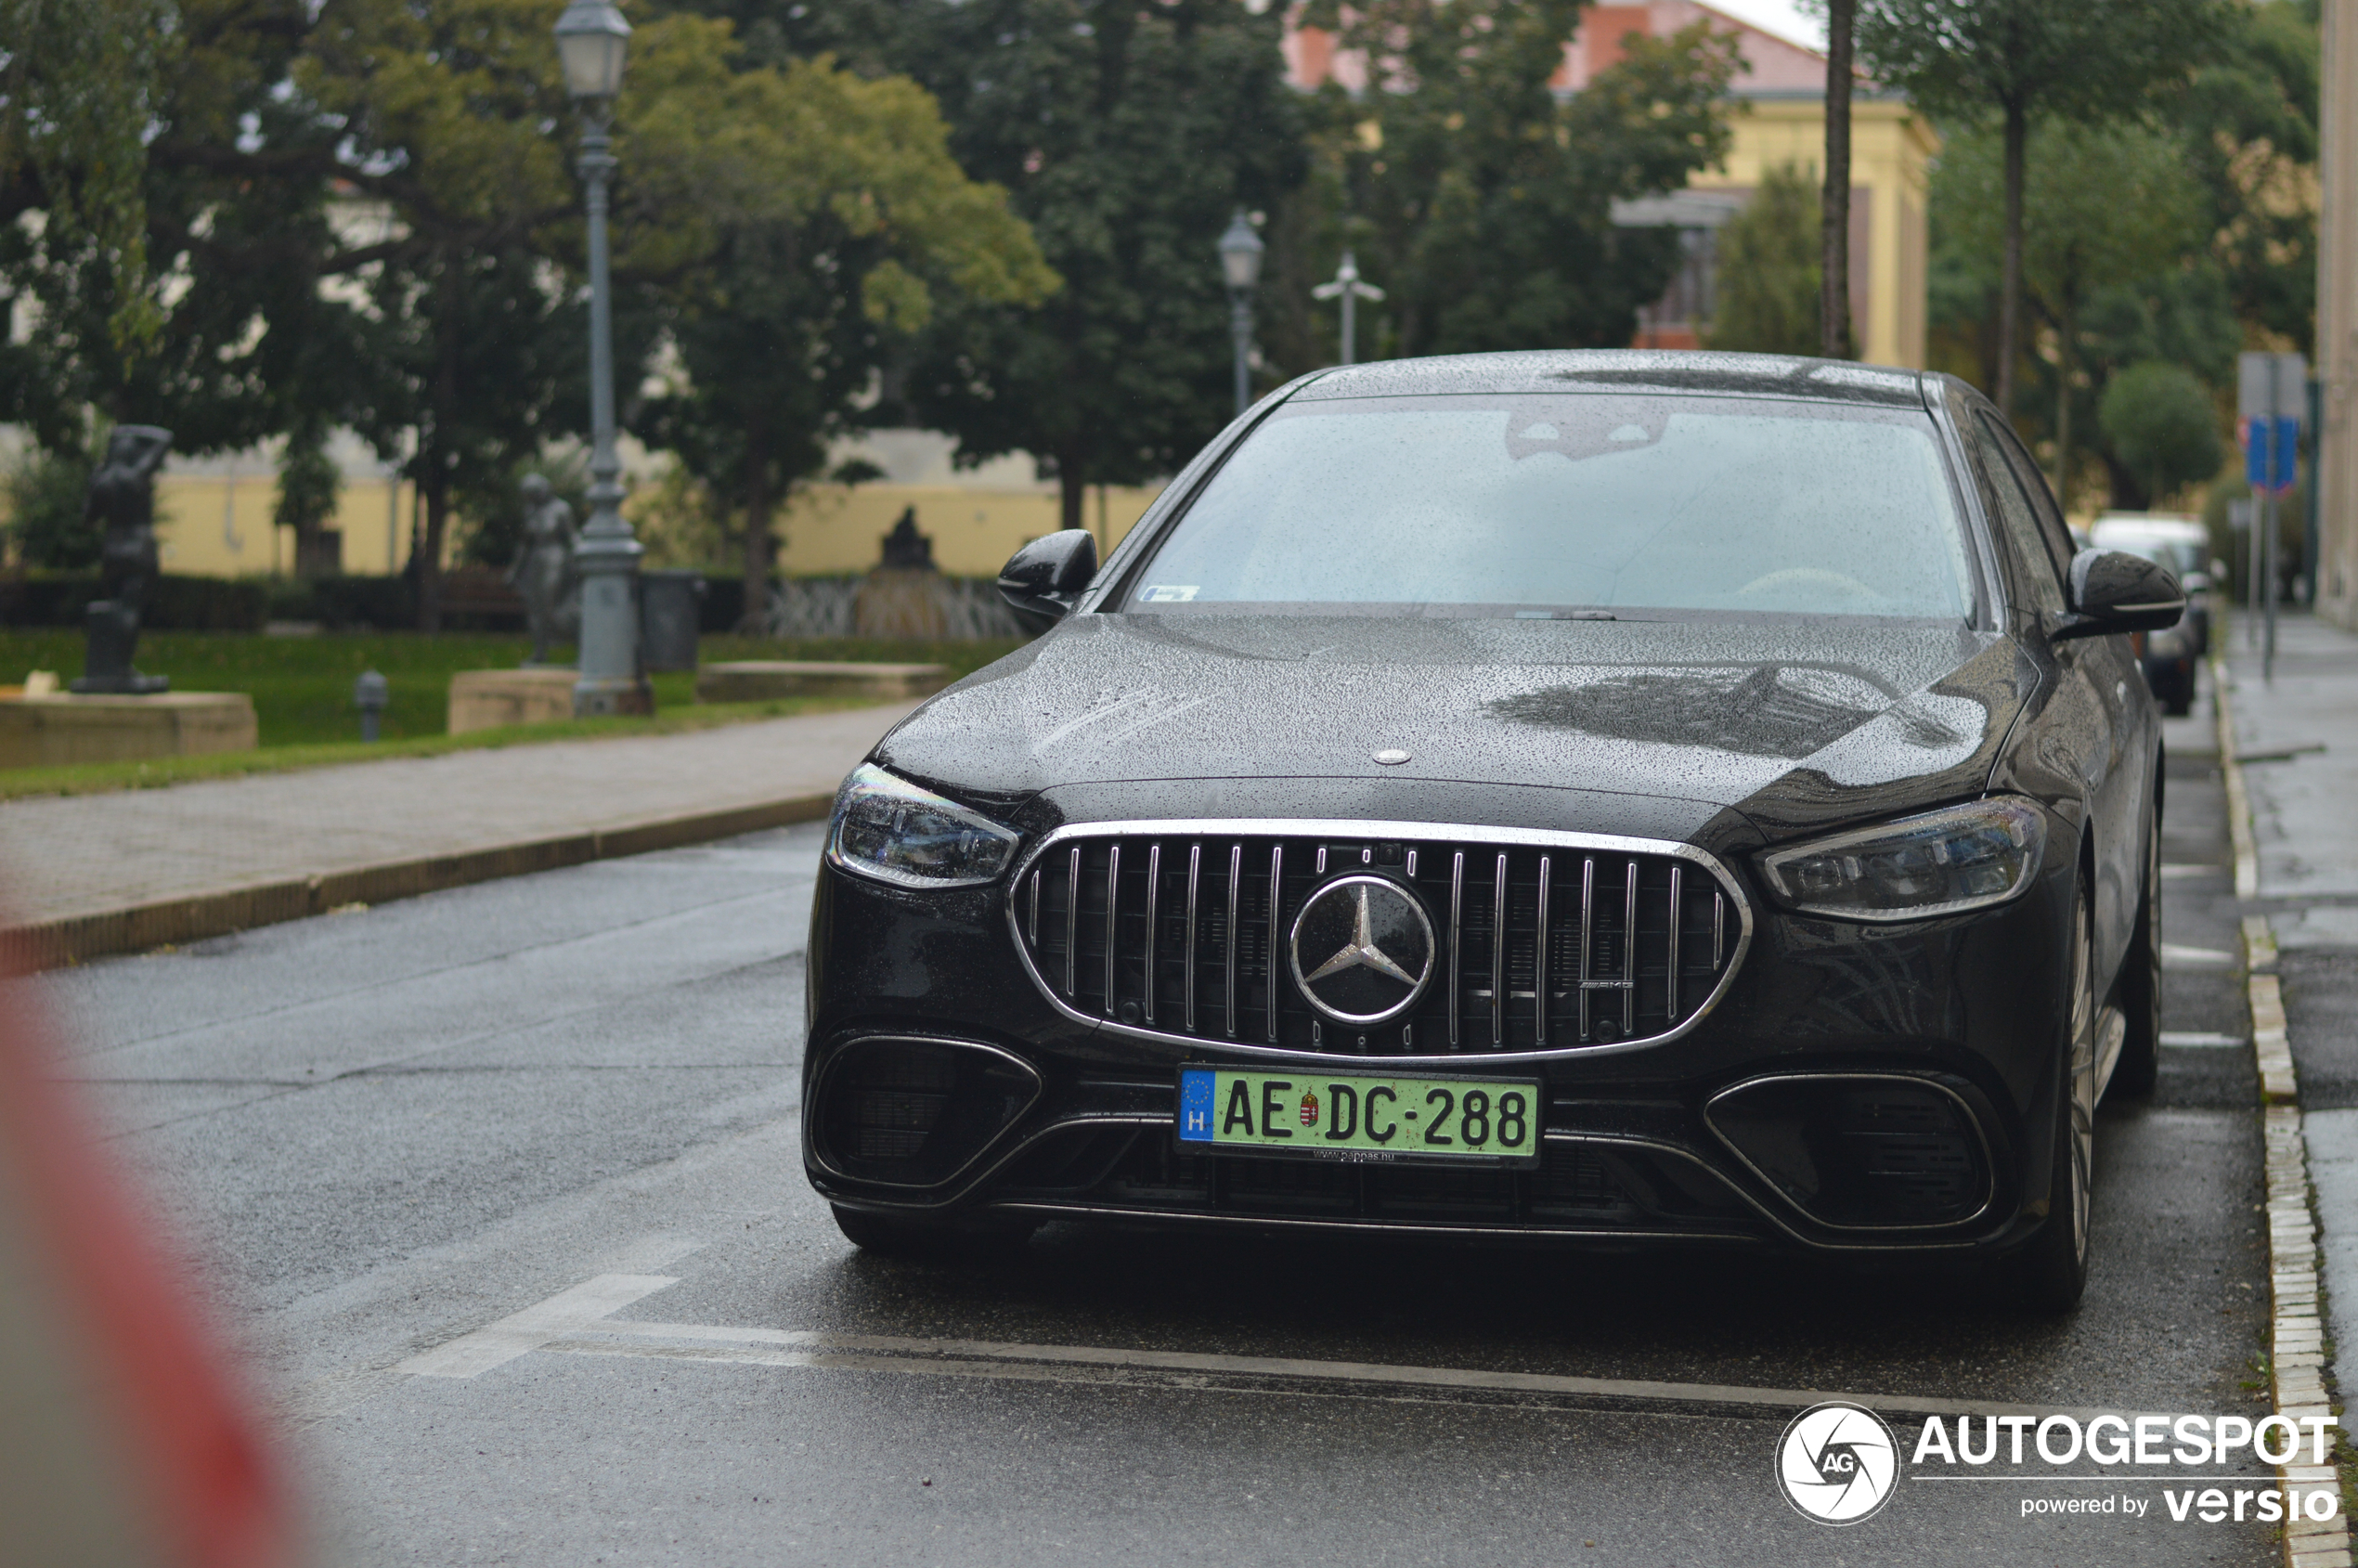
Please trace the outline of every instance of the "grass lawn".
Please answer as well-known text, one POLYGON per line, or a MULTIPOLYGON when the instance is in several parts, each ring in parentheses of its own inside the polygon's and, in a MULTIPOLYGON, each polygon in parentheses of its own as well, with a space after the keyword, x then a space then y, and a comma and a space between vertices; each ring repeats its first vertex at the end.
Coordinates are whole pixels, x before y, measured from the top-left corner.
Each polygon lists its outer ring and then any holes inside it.
MULTIPOLYGON (((448 680, 456 671, 516 667, 529 649, 528 639, 515 635, 381 633, 293 637, 191 632, 148 632, 141 636, 136 663, 142 671, 168 676, 175 691, 243 691, 253 698, 263 748, 357 741, 358 715, 351 701, 355 677, 372 667, 386 676, 391 693, 381 732, 389 741, 447 736, 448 680)), ((763 658, 941 663, 961 676, 1014 650, 1018 641, 929 642, 855 639, 765 640, 707 636, 699 644, 705 662, 763 658)), ((19 683, 32 669, 48 669, 67 682, 83 673, 85 639, 78 628, 0 629, 0 684, 19 683)), ((677 713, 693 704, 693 677, 686 672, 654 675, 658 714, 677 713)))
MULTIPOLYGON (((447 689, 451 675, 461 670, 515 667, 529 649, 526 638, 507 635, 383 633, 280 638, 251 634, 153 632, 141 635, 136 663, 141 671, 168 675, 175 691, 244 691, 256 710, 260 748, 253 752, 66 768, 0 771, 0 797, 89 793, 353 761, 601 735, 674 732, 720 724, 866 706, 865 698, 824 697, 730 705, 695 705, 693 674, 654 675, 657 711, 654 718, 580 720, 447 735, 447 689), (351 693, 355 677, 369 667, 386 675, 391 692, 379 745, 362 745, 351 693)), ((962 676, 1021 646, 1016 641, 935 642, 862 639, 766 640, 707 636, 699 645, 705 662, 754 658, 941 663, 962 676)), ((79 629, 0 629, 0 684, 17 684, 32 669, 52 670, 67 682, 84 671, 84 637, 79 629)))

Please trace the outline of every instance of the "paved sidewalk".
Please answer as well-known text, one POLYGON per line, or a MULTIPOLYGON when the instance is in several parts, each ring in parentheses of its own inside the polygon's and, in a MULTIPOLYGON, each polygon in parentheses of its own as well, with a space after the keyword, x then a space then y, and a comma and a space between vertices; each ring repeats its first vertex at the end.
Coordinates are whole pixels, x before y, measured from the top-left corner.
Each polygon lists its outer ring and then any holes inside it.
POLYGON ((887 729, 916 705, 912 702, 667 735, 545 743, 93 796, 0 801, 0 893, 18 928, 85 933, 35 957, 51 961, 205 935, 383 897, 817 816, 843 777, 887 729), (124 911, 183 911, 209 900, 213 917, 123 921, 124 911))
MULTIPOLYGON (((2358 1343, 2358 637, 2303 616, 2282 618, 2273 680, 2235 623, 2225 653, 2236 752, 2250 809, 2259 896, 2242 906, 2275 940, 2254 953, 2254 1023, 2265 1032, 2273 1026, 2298 1068, 2299 1139, 2305 1151, 2332 1341, 2344 1355, 2358 1343), (2262 991, 2281 1000, 2264 1010, 2258 998, 2262 991)), ((2294 1114, 2281 1107, 2269 1112, 2273 1123, 2294 1114)), ((2272 1236, 2287 1222, 2272 1211, 2272 1236)))
MULTIPOLYGON (((2233 623, 2227 658, 2238 754, 2244 760, 2259 859, 2259 892, 2268 900, 2349 901, 2353 923, 2339 926, 2339 942, 2358 944, 2358 637, 2302 615, 2282 617, 2273 680, 2262 680, 2261 655, 2247 650, 2240 617, 2233 623)), ((2281 921, 2278 931, 2287 945, 2300 945, 2281 921)))

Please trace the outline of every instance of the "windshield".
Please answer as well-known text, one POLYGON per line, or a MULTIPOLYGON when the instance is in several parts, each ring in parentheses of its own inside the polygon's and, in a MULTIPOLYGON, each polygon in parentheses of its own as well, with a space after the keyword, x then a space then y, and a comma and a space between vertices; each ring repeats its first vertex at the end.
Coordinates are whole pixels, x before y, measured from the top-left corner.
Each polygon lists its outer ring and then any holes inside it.
POLYGON ((1652 610, 1962 618, 1972 612, 1963 538, 1932 422, 1925 413, 1770 400, 1610 395, 1470 395, 1306 401, 1281 408, 1232 455, 1141 569, 1124 608, 1165 612, 1222 605, 1545 616, 1652 610))

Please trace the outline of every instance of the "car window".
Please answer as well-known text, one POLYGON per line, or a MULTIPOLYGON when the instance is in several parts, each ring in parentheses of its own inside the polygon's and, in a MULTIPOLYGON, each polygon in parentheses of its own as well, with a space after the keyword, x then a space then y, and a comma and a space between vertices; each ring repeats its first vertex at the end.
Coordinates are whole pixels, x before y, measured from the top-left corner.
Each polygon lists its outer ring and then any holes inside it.
POLYGON ((1992 437, 2002 450, 2031 505, 2032 512, 2059 577, 2067 577, 2070 561, 2080 547, 2054 498, 2043 475, 2012 431, 1986 413, 1980 417, 1990 426, 1992 437))
POLYGON ((2028 499, 1987 415, 1977 416, 1971 426, 1976 455, 1986 474, 1988 492, 1991 495, 2034 608, 2044 611, 2061 612, 2066 604, 2060 575, 2028 499))
POLYGON ((1545 615, 1587 609, 1966 618, 1972 606, 1963 536, 1935 429, 1924 412, 1781 400, 1590 394, 1384 397, 1312 401, 1278 409, 1237 448, 1133 578, 1124 609, 1177 612, 1249 604, 1266 614, 1285 605, 1448 615, 1545 615))

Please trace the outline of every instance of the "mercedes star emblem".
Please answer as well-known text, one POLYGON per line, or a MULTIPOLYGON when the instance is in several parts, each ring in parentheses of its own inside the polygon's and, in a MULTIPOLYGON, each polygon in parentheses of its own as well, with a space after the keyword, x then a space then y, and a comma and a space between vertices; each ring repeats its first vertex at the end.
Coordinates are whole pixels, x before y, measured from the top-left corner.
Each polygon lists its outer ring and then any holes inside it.
POLYGON ((1331 1021, 1360 1027, 1381 1023, 1406 1011, 1419 998, 1433 972, 1437 945, 1433 926, 1421 900, 1402 883, 1382 875, 1361 874, 1338 877, 1313 892, 1291 927, 1289 958, 1294 980, 1314 1007, 1331 1021))

